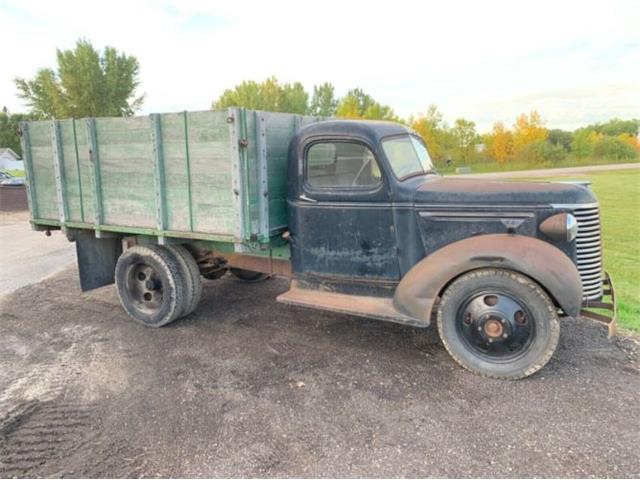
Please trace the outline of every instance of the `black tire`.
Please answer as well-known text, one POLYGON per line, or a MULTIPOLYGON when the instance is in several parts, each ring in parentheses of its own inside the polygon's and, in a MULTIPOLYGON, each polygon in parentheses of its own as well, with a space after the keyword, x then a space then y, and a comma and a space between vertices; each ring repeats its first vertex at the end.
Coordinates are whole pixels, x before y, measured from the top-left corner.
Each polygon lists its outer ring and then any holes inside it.
POLYGON ((186 290, 185 311, 179 316, 185 316, 193 312, 197 306, 201 298, 202 292, 202 282, 198 266, 196 260, 186 247, 179 245, 174 245, 166 247, 175 256, 180 264, 185 282, 185 292, 186 290))
POLYGON ((488 377, 504 379, 519 379, 529 376, 544 367, 552 356, 558 344, 560 327, 557 309, 545 291, 532 279, 513 271, 497 269, 481 269, 464 274, 449 285, 442 296, 438 307, 437 318, 438 331, 443 344, 454 360, 467 370, 488 377))
POLYGON ((177 258, 165 248, 153 245, 149 246, 136 245, 123 252, 116 265, 115 274, 115 280, 118 293, 121 303, 126 312, 137 322, 150 327, 161 327, 180 317, 185 308, 186 299, 185 288, 186 281, 177 258))
POLYGON ((237 278, 245 282, 249 283, 253 283, 265 280, 270 276, 264 273, 235 268, 230 268, 230 272, 237 278))

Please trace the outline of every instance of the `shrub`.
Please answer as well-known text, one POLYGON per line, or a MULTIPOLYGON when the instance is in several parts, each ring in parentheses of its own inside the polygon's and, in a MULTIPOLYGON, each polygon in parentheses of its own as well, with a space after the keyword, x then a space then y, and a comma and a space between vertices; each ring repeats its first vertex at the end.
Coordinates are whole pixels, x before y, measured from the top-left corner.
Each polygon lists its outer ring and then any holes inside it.
POLYGON ((528 164, 533 164, 551 166, 566 156, 566 152, 562 145, 553 145, 545 140, 538 140, 524 146, 516 155, 516 161, 528 164))
POLYGON ((627 160, 635 158, 637 154, 635 148, 621 138, 606 136, 600 139, 596 142, 593 150, 593 154, 600 157, 611 158, 619 160, 627 160))

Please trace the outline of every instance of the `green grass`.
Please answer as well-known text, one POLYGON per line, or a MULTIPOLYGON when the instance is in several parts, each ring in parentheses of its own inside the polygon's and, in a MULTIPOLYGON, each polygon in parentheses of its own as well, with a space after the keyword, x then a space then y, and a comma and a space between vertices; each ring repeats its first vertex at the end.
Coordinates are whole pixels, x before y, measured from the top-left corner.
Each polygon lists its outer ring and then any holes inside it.
MULTIPOLYGON (((588 158, 583 158, 579 159, 573 156, 569 156, 552 164, 538 163, 507 162, 501 165, 493 161, 489 162, 477 162, 467 164, 471 169, 471 173, 483 173, 504 172, 553 168, 561 168, 600 165, 624 163, 636 163, 640 162, 640 154, 636 158, 623 160, 600 157, 588 158)), ((438 172, 442 174, 454 174, 456 167, 463 166, 462 165, 453 165, 449 167, 442 166, 438 166, 438 172)))
POLYGON ((640 331, 640 170, 626 170, 565 176, 554 178, 546 178, 538 180, 589 180, 593 182, 592 187, 601 205, 602 229, 604 249, 604 267, 612 275, 618 302, 618 321, 620 326, 629 330, 640 331))

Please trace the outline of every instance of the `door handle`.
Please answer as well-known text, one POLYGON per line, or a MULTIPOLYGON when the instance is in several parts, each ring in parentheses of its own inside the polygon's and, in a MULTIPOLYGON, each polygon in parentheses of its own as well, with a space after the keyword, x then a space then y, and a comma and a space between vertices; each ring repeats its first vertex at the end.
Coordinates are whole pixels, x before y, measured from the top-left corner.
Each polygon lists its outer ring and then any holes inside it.
POLYGON ((315 203, 319 202, 317 200, 309 197, 304 194, 301 194, 299 197, 299 199, 307 202, 315 203))

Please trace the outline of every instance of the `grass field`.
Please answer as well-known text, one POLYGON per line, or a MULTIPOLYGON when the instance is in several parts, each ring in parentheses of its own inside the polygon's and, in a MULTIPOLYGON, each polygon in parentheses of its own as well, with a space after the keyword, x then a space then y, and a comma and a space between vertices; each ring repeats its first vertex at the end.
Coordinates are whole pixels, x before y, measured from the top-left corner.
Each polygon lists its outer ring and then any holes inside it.
POLYGON ((554 178, 546 178, 538 180, 589 180, 593 182, 592 187, 600 202, 601 209, 604 251, 604 267, 612 276, 618 300, 619 327, 640 332, 640 169, 607 172, 597 172, 586 175, 573 175, 554 178))
MULTIPOLYGON (((577 159, 574 157, 568 157, 551 164, 510 162, 500 165, 495 162, 481 162, 471 163, 467 165, 471 168, 471 173, 485 173, 514 171, 531 170, 549 168, 555 168, 576 167, 611 164, 626 163, 640 163, 640 154, 636 158, 624 160, 604 158, 591 158, 577 159)), ((453 165, 448 167, 442 166, 438 166, 438 172, 446 175, 454 173, 457 165, 453 165)))

